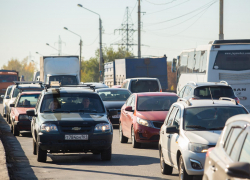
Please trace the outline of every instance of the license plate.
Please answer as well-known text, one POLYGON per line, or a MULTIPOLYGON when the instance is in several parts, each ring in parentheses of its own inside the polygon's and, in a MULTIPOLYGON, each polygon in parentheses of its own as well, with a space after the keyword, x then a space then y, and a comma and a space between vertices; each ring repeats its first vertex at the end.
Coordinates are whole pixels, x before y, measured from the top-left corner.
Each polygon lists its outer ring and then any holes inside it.
POLYGON ((113 115, 112 118, 120 118, 120 114, 116 115, 113 115))
POLYGON ((88 140, 88 135, 65 135, 65 140, 88 140))

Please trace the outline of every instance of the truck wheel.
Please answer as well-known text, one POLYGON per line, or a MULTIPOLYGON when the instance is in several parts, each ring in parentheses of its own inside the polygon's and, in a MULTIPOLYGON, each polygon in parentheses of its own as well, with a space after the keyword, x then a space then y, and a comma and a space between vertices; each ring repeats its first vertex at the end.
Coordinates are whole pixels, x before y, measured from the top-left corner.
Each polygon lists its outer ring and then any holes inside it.
POLYGON ((187 174, 186 170, 185 169, 184 160, 183 162, 182 154, 179 158, 179 179, 182 180, 192 180, 193 178, 193 176, 187 174))
POLYGON ((121 121, 119 124, 119 138, 121 143, 127 143, 128 142, 128 138, 123 135, 121 121))
POLYGON ((135 137, 133 125, 131 131, 131 135, 132 147, 135 148, 140 148, 141 147, 141 143, 136 142, 135 137))
POLYGON ((40 162, 46 162, 47 156, 47 150, 42 150, 39 144, 39 139, 37 139, 36 146, 37 144, 36 148, 37 152, 37 161, 40 162))
POLYGON ((111 160, 112 150, 111 146, 107 149, 102 151, 101 153, 101 157, 102 161, 110 161, 111 160))
POLYGON ((161 169, 161 173, 167 175, 171 175, 173 170, 173 167, 170 166, 165 163, 162 151, 160 148, 160 161, 161 169))
POLYGON ((36 143, 33 138, 33 154, 36 155, 37 155, 37 148, 36 150, 37 146, 36 148, 36 143))
POLYGON ((19 136, 19 132, 17 128, 13 123, 12 126, 12 132, 14 136, 19 136))

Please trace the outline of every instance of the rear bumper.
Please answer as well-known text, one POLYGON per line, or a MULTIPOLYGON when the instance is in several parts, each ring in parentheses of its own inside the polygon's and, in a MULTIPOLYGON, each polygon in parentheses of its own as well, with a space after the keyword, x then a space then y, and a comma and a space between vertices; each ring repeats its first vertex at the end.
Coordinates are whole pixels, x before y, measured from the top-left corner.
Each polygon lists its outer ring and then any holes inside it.
POLYGON ((89 137, 88 140, 65 140, 65 134, 51 134, 39 133, 39 136, 38 134, 40 140, 39 144, 42 150, 50 150, 54 152, 63 151, 81 152, 86 151, 97 151, 99 152, 103 150, 107 149, 111 146, 113 137, 113 133, 111 132, 112 133, 94 134, 88 134, 89 137))
POLYGON ((14 124, 19 131, 31 131, 31 121, 29 120, 25 121, 15 121, 14 124))
POLYGON ((153 128, 140 125, 136 123, 134 128, 135 132, 135 139, 137 142, 144 143, 149 143, 153 142, 158 143, 159 141, 159 133, 160 129, 153 128))

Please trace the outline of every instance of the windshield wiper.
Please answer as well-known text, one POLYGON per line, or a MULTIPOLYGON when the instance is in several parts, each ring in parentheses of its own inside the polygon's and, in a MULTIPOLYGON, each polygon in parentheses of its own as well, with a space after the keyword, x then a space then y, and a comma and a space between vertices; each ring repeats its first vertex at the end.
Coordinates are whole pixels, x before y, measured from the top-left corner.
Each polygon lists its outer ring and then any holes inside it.
POLYGON ((207 129, 207 128, 197 125, 189 125, 185 127, 188 128, 192 128, 203 129, 207 129))
POLYGON ((72 112, 85 112, 85 110, 79 109, 71 111, 72 112))
POLYGON ((225 127, 217 127, 215 128, 211 128, 207 130, 221 130, 225 127))

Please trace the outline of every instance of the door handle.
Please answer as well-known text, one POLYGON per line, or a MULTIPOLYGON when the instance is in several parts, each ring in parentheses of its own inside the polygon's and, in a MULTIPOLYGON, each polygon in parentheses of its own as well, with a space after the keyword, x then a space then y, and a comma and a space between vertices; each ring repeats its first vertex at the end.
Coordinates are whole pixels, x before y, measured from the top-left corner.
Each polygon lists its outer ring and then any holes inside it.
POLYGON ((161 131, 162 134, 164 134, 164 131, 161 131))
POLYGON ((218 170, 217 169, 215 166, 211 166, 211 170, 214 172, 218 170))

